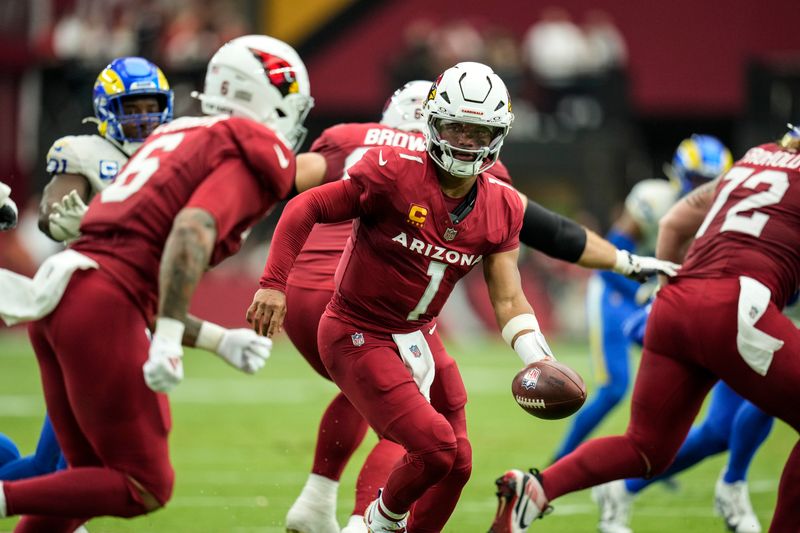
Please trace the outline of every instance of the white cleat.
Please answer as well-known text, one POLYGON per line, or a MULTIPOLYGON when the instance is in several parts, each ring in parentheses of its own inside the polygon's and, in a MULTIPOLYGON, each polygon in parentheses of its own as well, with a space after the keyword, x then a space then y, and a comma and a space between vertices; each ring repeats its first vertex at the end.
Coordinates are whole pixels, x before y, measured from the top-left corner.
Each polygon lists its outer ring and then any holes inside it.
POLYGON ((405 533, 406 529, 408 513, 401 515, 397 515, 388 511, 383 505, 380 496, 368 506, 365 512, 363 519, 368 533, 405 533))
POLYGON ((716 482, 714 504, 715 512, 724 519, 727 527, 731 531, 737 533, 761 533, 762 529, 759 521, 754 512, 750 501, 748 488, 746 480, 727 484, 723 479, 724 472, 716 482))
POLYGON ((515 469, 508 471, 495 481, 497 488, 498 506, 495 518, 488 533, 524 533, 535 519, 540 518, 552 511, 545 496, 537 470, 532 469, 527 473, 515 469))
POLYGON ((352 515, 349 520, 347 524, 341 531, 341 533, 368 533, 368 530, 362 515, 352 515))
POLYGON ((616 480, 592 488, 592 498, 599 507, 600 515, 598 526, 598 533, 632 533, 632 529, 629 527, 634 495, 627 490, 624 480, 616 480))

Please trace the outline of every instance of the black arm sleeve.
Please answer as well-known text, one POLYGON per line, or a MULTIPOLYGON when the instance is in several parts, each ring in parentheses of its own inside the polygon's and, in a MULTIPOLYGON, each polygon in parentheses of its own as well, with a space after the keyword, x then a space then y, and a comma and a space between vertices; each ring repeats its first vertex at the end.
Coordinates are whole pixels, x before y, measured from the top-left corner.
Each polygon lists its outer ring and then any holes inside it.
POLYGON ((529 199, 525 210, 522 228, 520 232, 520 240, 523 244, 540 251, 554 258, 574 263, 580 258, 586 246, 587 234, 584 227, 572 220, 553 212, 534 202, 529 199))

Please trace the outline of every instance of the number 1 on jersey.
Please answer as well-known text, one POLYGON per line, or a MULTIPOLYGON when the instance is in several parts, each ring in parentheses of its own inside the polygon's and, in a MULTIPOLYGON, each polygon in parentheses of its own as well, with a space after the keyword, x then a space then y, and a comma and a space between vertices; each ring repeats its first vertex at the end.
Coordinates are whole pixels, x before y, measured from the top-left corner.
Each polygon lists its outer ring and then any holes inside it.
POLYGON ((411 321, 418 320, 420 315, 425 313, 429 305, 434 298, 443 279, 447 264, 434 261, 431 261, 426 274, 431 277, 430 281, 416 306, 407 316, 407 320, 411 321))

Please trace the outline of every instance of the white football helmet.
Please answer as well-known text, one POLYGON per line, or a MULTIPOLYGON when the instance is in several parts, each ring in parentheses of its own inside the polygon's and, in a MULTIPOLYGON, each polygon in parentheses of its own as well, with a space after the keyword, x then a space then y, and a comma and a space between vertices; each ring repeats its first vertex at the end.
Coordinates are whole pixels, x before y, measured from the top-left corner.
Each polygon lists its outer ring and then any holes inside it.
POLYGON ((296 51, 283 41, 263 35, 248 35, 231 40, 220 48, 211 59, 207 69, 203 93, 193 93, 202 103, 202 111, 207 115, 228 114, 234 116, 243 116, 260 122, 279 132, 296 151, 300 148, 307 132, 302 125, 314 102, 310 94, 310 85, 306 68, 296 51))
POLYGON ((439 166, 452 175, 460 177, 471 177, 487 170, 497 161, 500 149, 514 119, 508 92, 504 82, 486 65, 474 62, 462 62, 444 71, 431 86, 424 108, 424 114, 427 125, 425 132, 428 153, 439 166), (458 148, 440 137, 440 128, 442 121, 459 122, 482 125, 492 129, 493 137, 489 145, 476 149, 458 148), (454 157, 454 153, 465 154, 474 158, 468 162, 454 157))
POLYGON ((395 91, 387 101, 384 107, 381 123, 389 127, 405 131, 412 131, 423 132, 425 128, 425 120, 423 114, 423 106, 430 91, 432 81, 422 80, 415 80, 407 83, 395 91))

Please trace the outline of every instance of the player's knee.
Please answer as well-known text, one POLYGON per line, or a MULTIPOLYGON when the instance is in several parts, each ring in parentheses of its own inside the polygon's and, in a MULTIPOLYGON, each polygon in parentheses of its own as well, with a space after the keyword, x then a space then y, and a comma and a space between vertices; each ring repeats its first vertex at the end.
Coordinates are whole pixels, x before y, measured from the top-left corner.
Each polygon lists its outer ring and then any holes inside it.
POLYGON ((452 469, 457 457, 458 451, 458 442, 451 425, 441 414, 432 421, 429 441, 423 450, 419 451, 417 455, 424 464, 425 471, 430 477, 441 478, 447 475, 452 469))
POLYGON ((472 470, 472 449, 469 440, 465 439, 458 439, 458 446, 452 468, 450 474, 450 476, 454 478, 463 486, 469 481, 472 470))
POLYGON ((146 482, 142 483, 135 479, 129 478, 132 485, 138 496, 138 500, 143 508, 143 513, 150 513, 165 506, 171 498, 174 487, 174 471, 170 468, 165 468, 146 482))

